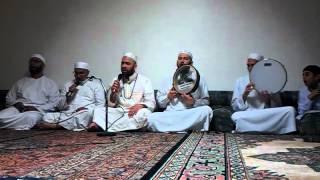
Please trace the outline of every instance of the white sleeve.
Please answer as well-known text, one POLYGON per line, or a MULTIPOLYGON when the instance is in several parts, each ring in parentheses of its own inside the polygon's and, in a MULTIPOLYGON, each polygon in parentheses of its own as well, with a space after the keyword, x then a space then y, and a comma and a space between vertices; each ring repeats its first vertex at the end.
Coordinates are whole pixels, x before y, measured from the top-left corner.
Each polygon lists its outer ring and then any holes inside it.
POLYGON ((14 84, 10 90, 8 92, 6 96, 6 106, 11 106, 17 102, 16 99, 17 101, 17 93, 19 80, 18 82, 14 84))
POLYGON ((52 81, 47 84, 48 87, 43 87, 47 90, 45 91, 49 94, 47 94, 47 99, 48 97, 47 103, 36 108, 39 109, 41 111, 45 111, 54 110, 54 108, 58 105, 60 98, 59 93, 59 89, 57 85, 52 81))
POLYGON ((64 87, 61 91, 59 98, 59 102, 58 102, 57 106, 59 110, 64 110, 68 108, 68 104, 66 102, 66 95, 69 89, 69 85, 70 87, 69 83, 66 83, 64 86, 64 87))
POLYGON ((193 107, 197 107, 207 105, 209 105, 209 97, 208 88, 206 82, 203 78, 201 78, 199 84, 200 97, 199 99, 195 99, 195 103, 194 103, 193 107))
POLYGON ((96 86, 94 90, 95 102, 95 106, 98 107, 104 107, 106 102, 104 90, 101 84, 102 82, 100 84, 99 80, 93 80, 97 82, 95 84, 96 86))
POLYGON ((156 102, 155 104, 154 90, 152 85, 151 80, 147 79, 145 79, 143 83, 144 83, 144 93, 143 102, 139 103, 145 105, 149 110, 153 111, 155 107, 156 102))
POLYGON ((310 110, 312 105, 312 101, 308 98, 308 92, 306 90, 302 89, 299 91, 298 104, 298 113, 299 115, 303 115, 306 111, 310 110))
POLYGON ((238 111, 243 111, 247 109, 248 107, 248 105, 244 102, 243 97, 242 98, 243 93, 241 89, 241 82, 239 78, 236 82, 235 86, 234 87, 232 99, 231 103, 233 110, 238 111))
POLYGON ((172 87, 169 87, 168 82, 168 81, 163 80, 161 84, 161 86, 158 91, 156 95, 156 99, 160 108, 166 108, 167 106, 170 102, 170 101, 167 96, 169 92, 172 87))

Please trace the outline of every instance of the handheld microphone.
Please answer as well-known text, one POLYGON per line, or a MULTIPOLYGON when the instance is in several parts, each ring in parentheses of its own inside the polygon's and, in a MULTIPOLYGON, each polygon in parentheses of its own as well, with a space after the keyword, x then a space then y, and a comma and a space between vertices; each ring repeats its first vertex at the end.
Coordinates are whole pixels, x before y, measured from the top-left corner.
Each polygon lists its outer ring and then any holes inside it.
POLYGON ((100 79, 94 76, 90 76, 88 79, 91 81, 94 79, 100 79))
POLYGON ((117 80, 120 81, 122 79, 123 75, 121 72, 118 76, 117 80))
MULTIPOLYGON (((66 95, 67 97, 71 97, 75 95, 76 92, 74 91, 68 91, 66 95)), ((80 85, 80 81, 76 80, 75 79, 74 83, 77 87, 78 86, 80 85)))
MULTIPOLYGON (((119 80, 120 82, 123 77, 123 75, 124 74, 120 73, 117 78, 118 82, 119 80)), ((114 89, 113 91, 112 89, 112 93, 115 93, 114 89)))

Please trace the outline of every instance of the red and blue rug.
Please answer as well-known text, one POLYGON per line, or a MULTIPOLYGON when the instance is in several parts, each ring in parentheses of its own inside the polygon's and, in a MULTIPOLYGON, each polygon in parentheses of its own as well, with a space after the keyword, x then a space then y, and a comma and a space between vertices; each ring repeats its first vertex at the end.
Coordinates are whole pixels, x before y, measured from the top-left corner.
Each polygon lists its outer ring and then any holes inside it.
MULTIPOLYGON (((138 133, 120 133, 114 137, 98 137, 95 133, 81 132, 55 131, 45 132, 41 131, 29 133, 33 135, 28 137, 21 131, 16 131, 16 133, 12 133, 12 137, 6 136, 5 140, 1 140, 0 147, 0 176, 21 177, 28 178, 32 177, 39 178, 70 179, 94 179, 98 178, 113 179, 140 179, 169 151, 173 148, 182 140, 185 135, 181 134, 138 133)), ((5 132, 0 130, 0 136, 5 132)))
POLYGON ((192 133, 177 149, 167 160, 162 166, 155 174, 152 179, 217 179, 221 180, 225 179, 225 167, 224 144, 224 134, 204 133, 192 133))
POLYGON ((95 133, 85 132, 55 131, 14 131, 0 130, 0 179, 35 179, 39 178, 48 179, 181 179, 185 180, 190 179, 306 179, 320 179, 320 143, 308 142, 296 135, 265 135, 231 134, 194 132, 190 134, 178 134, 134 132, 120 133, 113 137, 98 137, 95 133))

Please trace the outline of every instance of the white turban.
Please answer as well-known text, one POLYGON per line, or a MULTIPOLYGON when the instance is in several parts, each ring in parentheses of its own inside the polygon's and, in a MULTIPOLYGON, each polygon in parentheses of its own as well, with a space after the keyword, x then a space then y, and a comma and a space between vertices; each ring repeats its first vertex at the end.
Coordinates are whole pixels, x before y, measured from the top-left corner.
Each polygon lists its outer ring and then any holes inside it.
POLYGON ((250 53, 248 57, 248 59, 253 59, 259 61, 260 61, 264 59, 264 56, 261 55, 257 53, 250 53))
POLYGON ((89 70, 89 64, 85 62, 77 62, 74 64, 74 68, 86 69, 89 70))
POLYGON ((46 61, 44 57, 40 54, 32 54, 30 58, 30 59, 35 58, 39 59, 40 60, 45 64, 46 64, 46 61))
POLYGON ((126 56, 124 57, 128 57, 132 59, 137 62, 137 56, 136 56, 131 52, 127 52, 125 53, 124 53, 123 57, 126 56))
POLYGON ((192 60, 193 58, 193 56, 191 52, 183 50, 184 51, 180 51, 179 54, 187 54, 192 60))

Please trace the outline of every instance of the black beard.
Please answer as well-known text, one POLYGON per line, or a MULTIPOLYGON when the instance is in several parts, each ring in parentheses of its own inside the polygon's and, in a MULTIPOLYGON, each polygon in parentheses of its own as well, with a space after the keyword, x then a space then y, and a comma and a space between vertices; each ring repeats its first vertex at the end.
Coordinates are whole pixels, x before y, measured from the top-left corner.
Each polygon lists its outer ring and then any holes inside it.
POLYGON ((124 83, 128 81, 129 81, 129 77, 134 74, 134 71, 132 71, 128 72, 122 73, 123 77, 122 75, 122 79, 124 83))
POLYGON ((29 67, 29 71, 31 75, 33 75, 38 74, 42 72, 42 68, 40 67, 29 67))
POLYGON ((176 67, 179 68, 183 66, 187 64, 180 64, 176 67))
POLYGON ((126 76, 128 78, 132 75, 133 75, 135 71, 131 70, 133 71, 122 72, 123 76, 126 76))

